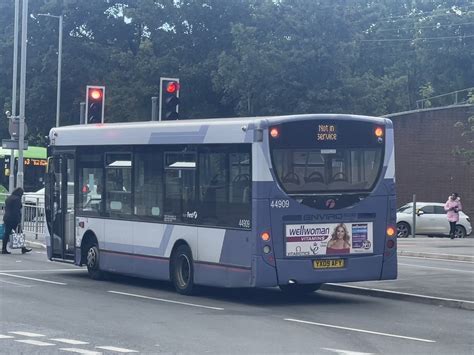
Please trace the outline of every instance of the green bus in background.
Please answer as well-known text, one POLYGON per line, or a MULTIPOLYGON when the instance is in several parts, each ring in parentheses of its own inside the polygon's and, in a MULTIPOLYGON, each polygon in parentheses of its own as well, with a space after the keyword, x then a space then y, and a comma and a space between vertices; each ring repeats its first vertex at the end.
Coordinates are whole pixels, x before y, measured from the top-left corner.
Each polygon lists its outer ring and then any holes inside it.
MULTIPOLYGON (((33 146, 29 146, 27 150, 24 151, 24 188, 25 192, 31 192, 36 191, 44 187, 44 179, 47 163, 47 149, 43 147, 33 146)), ((2 167, 0 177, 0 194, 4 193, 8 193, 10 170, 10 166, 11 150, 0 148, 0 166, 2 167)), ((18 163, 18 151, 15 149, 15 184, 16 182, 16 175, 18 163)), ((0 197, 0 202, 6 198, 0 197)))

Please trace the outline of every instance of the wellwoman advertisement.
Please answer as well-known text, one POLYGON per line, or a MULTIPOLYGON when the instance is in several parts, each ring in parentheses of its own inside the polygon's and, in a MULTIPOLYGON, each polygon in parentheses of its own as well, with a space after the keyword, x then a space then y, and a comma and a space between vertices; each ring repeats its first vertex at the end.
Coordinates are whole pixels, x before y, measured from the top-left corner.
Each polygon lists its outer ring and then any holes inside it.
POLYGON ((339 223, 317 224, 294 224, 285 226, 286 236, 286 256, 309 256, 320 255, 343 254, 373 253, 373 227, 372 222, 359 223, 339 223))

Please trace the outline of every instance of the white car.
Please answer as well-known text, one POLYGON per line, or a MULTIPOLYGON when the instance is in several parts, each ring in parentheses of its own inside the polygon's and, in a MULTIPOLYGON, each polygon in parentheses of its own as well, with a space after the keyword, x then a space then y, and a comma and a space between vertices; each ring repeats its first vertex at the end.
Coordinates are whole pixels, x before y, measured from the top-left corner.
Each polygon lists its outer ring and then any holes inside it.
MULTIPOLYGON (((44 207, 45 201, 45 187, 35 192, 25 192, 23 196, 23 202, 25 206, 31 206, 44 207)), ((68 183, 67 193, 68 195, 68 208, 73 208, 74 194, 74 183, 68 183)))
MULTIPOLYGON (((446 216, 446 212, 444 209, 444 203, 426 202, 416 202, 416 234, 432 236, 449 236, 450 226, 446 216)), ((413 202, 400 207, 397 211, 397 236, 400 238, 405 238, 411 235, 413 216, 413 202)), ((459 221, 456 226, 455 237, 458 238, 463 238, 472 233, 472 227, 469 217, 461 211, 459 213, 459 221)))
POLYGON ((45 188, 43 188, 35 192, 25 192, 23 196, 23 202, 25 205, 32 206, 44 206, 45 198, 45 188))

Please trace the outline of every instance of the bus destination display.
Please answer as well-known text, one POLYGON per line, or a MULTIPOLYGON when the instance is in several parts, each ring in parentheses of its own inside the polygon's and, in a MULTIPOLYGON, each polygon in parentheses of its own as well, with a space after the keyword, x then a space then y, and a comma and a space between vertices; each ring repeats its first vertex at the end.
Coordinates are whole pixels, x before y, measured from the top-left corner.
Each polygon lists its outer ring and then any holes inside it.
POLYGON ((320 141, 337 141, 337 126, 332 124, 319 124, 318 127, 317 140, 320 141))

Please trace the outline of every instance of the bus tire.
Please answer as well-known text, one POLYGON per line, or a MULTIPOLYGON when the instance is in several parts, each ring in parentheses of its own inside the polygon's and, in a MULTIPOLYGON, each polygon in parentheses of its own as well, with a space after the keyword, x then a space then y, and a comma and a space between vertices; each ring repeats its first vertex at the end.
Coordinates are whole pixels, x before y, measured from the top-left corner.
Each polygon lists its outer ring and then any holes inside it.
POLYGON ((286 284, 284 285, 279 285, 279 287, 283 293, 290 295, 299 295, 308 294, 316 291, 319 290, 322 284, 286 284))
POLYGON ((184 295, 191 295, 195 292, 194 277, 194 268, 192 254, 190 249, 188 245, 185 244, 181 245, 173 252, 171 260, 171 276, 172 282, 177 292, 184 295))
POLYGON ((97 244, 92 244, 87 247, 86 264, 87 268, 90 278, 95 280, 99 280, 103 279, 104 275, 104 273, 100 270, 99 266, 100 256, 99 249, 97 244))

